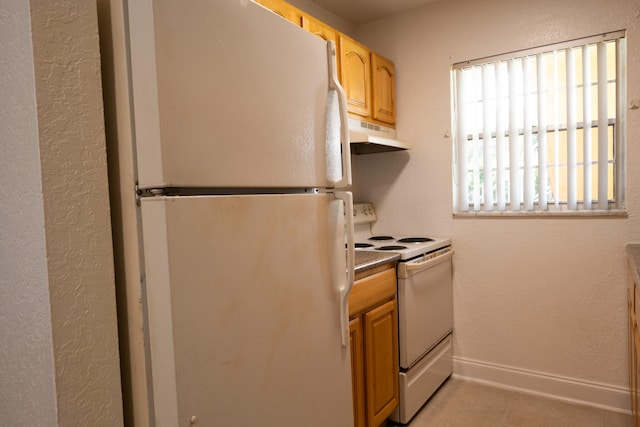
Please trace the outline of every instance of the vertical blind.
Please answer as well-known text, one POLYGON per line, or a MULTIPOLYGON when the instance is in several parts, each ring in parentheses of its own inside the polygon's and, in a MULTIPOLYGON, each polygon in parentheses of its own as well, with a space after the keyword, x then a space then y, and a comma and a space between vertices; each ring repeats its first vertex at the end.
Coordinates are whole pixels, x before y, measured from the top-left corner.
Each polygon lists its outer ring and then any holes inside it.
POLYGON ((458 213, 471 212, 531 212, 623 209, 624 190, 623 154, 625 135, 626 50, 624 32, 617 32, 485 59, 454 64, 452 70, 454 115, 454 211, 458 213))

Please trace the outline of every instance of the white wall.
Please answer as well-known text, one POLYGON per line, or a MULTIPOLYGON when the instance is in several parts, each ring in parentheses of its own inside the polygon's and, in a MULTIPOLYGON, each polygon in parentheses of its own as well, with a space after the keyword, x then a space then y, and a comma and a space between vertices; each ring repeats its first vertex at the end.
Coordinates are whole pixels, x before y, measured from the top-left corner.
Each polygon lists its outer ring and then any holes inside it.
POLYGON ((5 425, 56 425, 55 375, 53 357, 45 243, 44 214, 42 200, 38 137, 29 10, 28 2, 14 0, 2 2, 0 9, 0 92, 4 101, 0 103, 0 183, 0 262, 0 368, 0 417, 5 425))
POLYGON ((640 111, 628 109, 628 173, 627 202, 628 218, 608 219, 452 219, 451 174, 451 139, 444 136, 450 130, 450 64, 461 61, 622 29, 628 29, 628 99, 640 97, 640 2, 629 0, 535 0, 459 0, 436 2, 421 9, 358 27, 357 38, 396 62, 398 137, 416 146, 409 152, 360 156, 355 159, 355 199, 373 201, 379 212, 378 228, 393 232, 451 235, 456 250, 454 270, 455 373, 570 399, 575 399, 625 410, 629 407, 627 394, 627 349, 625 243, 640 240, 640 169, 633 166, 640 162, 640 111))
POLYGON ((95 3, 60 0, 27 2, 12 0, 0 5, 0 77, 3 101, 0 105, 1 127, 0 184, 0 343, 0 417, 2 425, 122 426, 122 409, 112 253, 96 9, 95 3))

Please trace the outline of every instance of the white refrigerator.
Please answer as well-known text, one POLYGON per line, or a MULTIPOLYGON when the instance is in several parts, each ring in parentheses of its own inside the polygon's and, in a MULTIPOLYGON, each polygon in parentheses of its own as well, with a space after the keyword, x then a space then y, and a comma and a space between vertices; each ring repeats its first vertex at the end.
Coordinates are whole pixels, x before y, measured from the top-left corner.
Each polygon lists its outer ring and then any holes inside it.
POLYGON ((353 425, 347 298, 353 284, 353 237, 350 157, 344 94, 337 80, 335 48, 249 0, 113 0, 101 13, 103 53, 113 57, 105 60, 105 99, 115 98, 113 109, 105 100, 108 143, 119 190, 115 210, 124 205, 120 235, 124 264, 140 272, 138 277, 123 273, 118 286, 126 295, 124 359, 129 411, 154 426, 286 426, 349 427, 353 425), (140 331, 134 324, 138 305, 141 319, 140 331), (110 79, 110 68, 121 74, 110 79))

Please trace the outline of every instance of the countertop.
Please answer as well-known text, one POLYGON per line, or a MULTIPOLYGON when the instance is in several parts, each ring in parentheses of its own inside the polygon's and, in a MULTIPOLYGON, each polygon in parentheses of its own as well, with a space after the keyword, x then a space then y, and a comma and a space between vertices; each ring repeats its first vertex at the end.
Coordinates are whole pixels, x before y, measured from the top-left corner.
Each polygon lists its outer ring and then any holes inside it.
MULTIPOLYGON (((371 251, 355 250, 355 273, 357 274, 384 264, 397 261, 400 257, 399 253, 389 252, 377 252, 371 251)), ((639 247, 639 254, 640 252, 640 244, 639 247)))
POLYGON ((626 245, 626 249, 629 263, 629 266, 634 278, 634 282, 637 284, 640 284, 640 243, 630 243, 626 245))

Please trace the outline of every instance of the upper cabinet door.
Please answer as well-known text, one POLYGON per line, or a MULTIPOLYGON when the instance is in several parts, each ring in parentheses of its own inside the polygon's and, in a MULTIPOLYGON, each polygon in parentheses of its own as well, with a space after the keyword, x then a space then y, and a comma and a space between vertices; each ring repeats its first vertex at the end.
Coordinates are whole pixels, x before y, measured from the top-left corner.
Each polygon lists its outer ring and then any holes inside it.
MULTIPOLYGON (((326 41, 331 40, 335 43, 337 51, 339 52, 339 38, 337 30, 321 21, 309 15, 302 13, 301 21, 303 29, 326 41)), ((337 55, 338 74, 340 71, 340 55, 337 55)))
POLYGON ((302 12, 296 8, 289 4, 281 0, 256 0, 256 3, 260 4, 269 9, 275 13, 288 20, 298 26, 301 26, 302 18, 302 12))
POLYGON ((335 42, 337 47, 339 43, 338 38, 338 31, 321 21, 309 15, 302 13, 302 27, 307 31, 317 36, 326 41, 331 40, 335 42))
POLYGON ((346 94, 348 107, 349 112, 359 116, 367 118, 371 116, 371 75, 370 52, 366 47, 354 40, 340 33, 339 42, 341 68, 340 72, 342 84, 346 94))
POLYGON ((395 108, 395 72, 393 62, 379 55, 371 52, 373 86, 374 90, 372 95, 373 115, 373 119, 390 124, 395 124, 396 119, 395 108))

